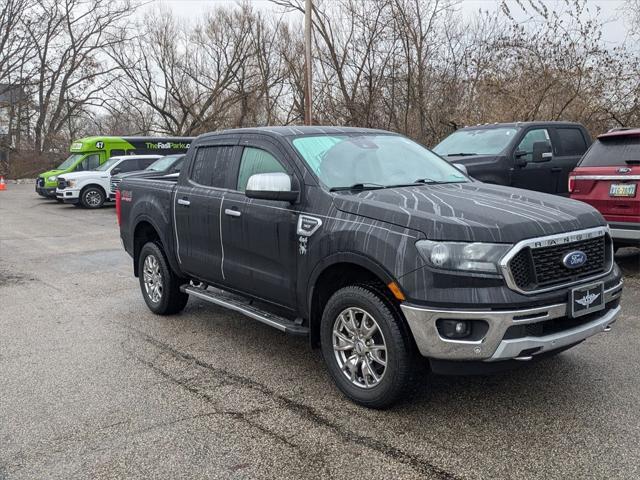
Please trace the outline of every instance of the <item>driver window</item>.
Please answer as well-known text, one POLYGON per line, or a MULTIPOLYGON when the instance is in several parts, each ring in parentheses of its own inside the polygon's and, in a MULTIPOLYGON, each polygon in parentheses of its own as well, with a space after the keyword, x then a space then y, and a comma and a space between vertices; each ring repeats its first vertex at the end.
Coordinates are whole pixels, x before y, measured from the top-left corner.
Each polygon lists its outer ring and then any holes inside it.
POLYGON ((237 190, 241 192, 245 191, 249 177, 255 174, 266 173, 286 173, 286 171, 279 161, 269 153, 261 149, 249 147, 245 147, 243 151, 238 177, 237 190))
POLYGON ((526 160, 528 163, 532 161, 533 148, 533 144, 537 142, 546 142, 550 147, 551 145, 550 137, 547 129, 534 129, 527 132, 524 137, 521 141, 516 150, 525 153, 525 155, 521 155, 520 158, 526 160))
POLYGON ((100 165, 100 159, 99 155, 95 154, 94 155, 90 155, 84 158, 76 167, 75 171, 81 171, 92 170, 96 168, 100 165))

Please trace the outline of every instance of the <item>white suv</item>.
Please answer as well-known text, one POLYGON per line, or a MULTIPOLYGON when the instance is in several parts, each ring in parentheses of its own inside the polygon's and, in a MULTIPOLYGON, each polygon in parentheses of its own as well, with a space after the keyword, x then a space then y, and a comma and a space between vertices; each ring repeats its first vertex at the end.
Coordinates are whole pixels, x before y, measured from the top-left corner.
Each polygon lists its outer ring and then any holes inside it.
POLYGON ((64 202, 87 208, 100 208, 109 197, 110 180, 112 175, 146 169, 152 163, 162 156, 156 155, 129 155, 112 157, 106 162, 94 170, 70 173, 64 174, 58 177, 58 185, 56 191, 56 197, 64 202))

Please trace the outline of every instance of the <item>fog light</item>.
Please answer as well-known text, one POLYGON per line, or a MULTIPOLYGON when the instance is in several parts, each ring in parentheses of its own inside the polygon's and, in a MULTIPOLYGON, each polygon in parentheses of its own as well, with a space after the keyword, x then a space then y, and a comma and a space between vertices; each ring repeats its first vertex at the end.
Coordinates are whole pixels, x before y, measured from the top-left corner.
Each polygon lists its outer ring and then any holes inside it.
POLYGON ((447 338, 454 339, 458 339, 468 337, 471 333, 471 324, 469 321, 461 320, 444 320, 444 319, 439 322, 439 328, 441 335, 447 338))

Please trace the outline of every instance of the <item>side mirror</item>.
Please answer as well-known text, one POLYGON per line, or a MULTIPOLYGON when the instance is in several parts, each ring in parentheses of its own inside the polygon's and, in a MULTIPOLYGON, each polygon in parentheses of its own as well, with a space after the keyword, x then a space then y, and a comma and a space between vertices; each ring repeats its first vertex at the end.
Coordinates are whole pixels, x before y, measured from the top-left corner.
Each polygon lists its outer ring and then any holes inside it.
POLYGON ((550 161, 552 157, 551 146, 549 143, 542 141, 536 142, 533 145, 532 161, 535 163, 538 163, 550 161))
POLYGON ((467 176, 469 176, 468 170, 465 164, 454 163, 453 166, 467 176))
POLYGON ((111 176, 113 176, 119 174, 121 171, 121 169, 116 167, 117 168, 112 169, 111 172, 111 176))
POLYGON ((247 183, 245 194, 248 198, 294 202, 298 197, 299 192, 292 190, 291 177, 285 173, 279 172, 277 173, 267 173, 255 174, 250 177, 247 183))

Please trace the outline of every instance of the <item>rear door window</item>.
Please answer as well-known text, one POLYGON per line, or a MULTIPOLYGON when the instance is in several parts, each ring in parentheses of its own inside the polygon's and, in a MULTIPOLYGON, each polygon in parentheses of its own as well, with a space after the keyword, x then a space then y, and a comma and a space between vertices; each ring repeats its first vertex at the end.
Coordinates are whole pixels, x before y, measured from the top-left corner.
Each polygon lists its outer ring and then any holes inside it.
POLYGON ((581 130, 577 128, 556 128, 556 131, 558 143, 556 146, 558 155, 563 156, 582 156, 587 149, 587 144, 581 130))
POLYGON ((192 168, 190 174, 190 179, 197 184, 210 187, 221 188, 228 187, 229 169, 232 164, 235 146, 206 146, 204 147, 199 147, 196 153, 192 168))
POLYGON ((611 138, 604 140, 596 140, 580 162, 579 166, 625 166, 640 163, 640 137, 628 137, 611 138))

